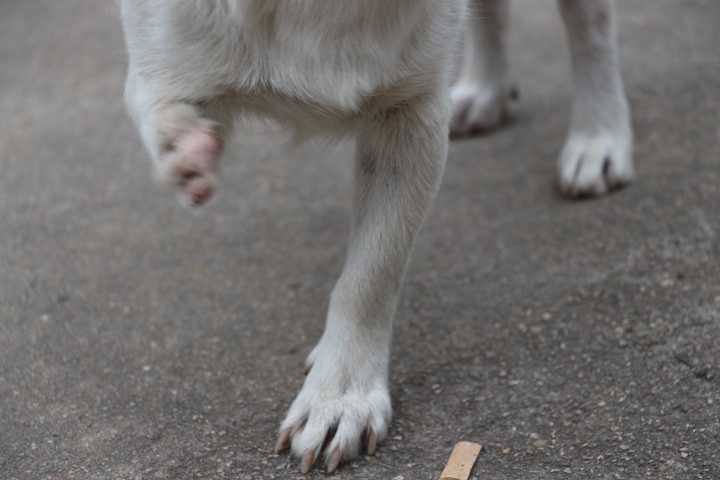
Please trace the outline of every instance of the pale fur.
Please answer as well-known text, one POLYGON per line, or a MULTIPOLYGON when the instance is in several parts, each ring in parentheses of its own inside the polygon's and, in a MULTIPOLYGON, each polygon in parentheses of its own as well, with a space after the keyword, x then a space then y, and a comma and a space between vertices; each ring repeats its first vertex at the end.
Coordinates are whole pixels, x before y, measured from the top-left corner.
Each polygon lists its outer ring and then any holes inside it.
MULTIPOLYGON (((614 0, 558 0, 571 52, 575 89, 571 127, 558 161, 558 183, 564 193, 571 196, 600 195, 629 183, 635 176, 632 156, 633 140, 629 108, 620 71, 617 37, 613 7, 614 0)), ((515 88, 508 69, 507 50, 507 33, 509 22, 509 0, 476 0, 476 8, 468 29, 458 78, 450 93, 453 104, 452 131, 456 134, 466 134, 474 131, 491 129, 499 125, 507 115, 515 88)))
MULTIPOLYGON (((300 139, 314 135, 355 137, 357 143, 352 230, 345 266, 330 298, 325 332, 308 359, 309 375, 281 425, 279 448, 288 440, 306 471, 323 453, 329 469, 360 454, 364 438, 370 450, 386 436, 392 412, 388 384, 392 322, 411 246, 439 185, 445 163, 450 120, 457 128, 461 122, 495 121, 509 91, 503 39, 507 10, 505 3, 494 0, 490 15, 475 15, 460 77, 450 102, 450 75, 456 42, 462 34, 467 11, 466 0, 360 0, 344 1, 298 0, 122 0, 122 13, 130 60, 126 91, 127 104, 161 180, 174 185, 186 203, 203 203, 212 193, 221 148, 238 114, 267 116, 295 131, 300 139), (336 427, 333 439, 323 451, 324 438, 336 427)), ((567 158, 581 151, 580 163, 596 161, 583 151, 607 140, 614 143, 614 115, 591 100, 577 100, 567 158)), ((579 91, 599 89, 621 115, 627 111, 615 66, 614 42, 610 37, 599 46, 608 49, 606 62, 585 61, 583 45, 573 50, 579 91), (610 79, 610 85, 585 85, 583 77, 596 75, 610 79)), ((567 23, 579 22, 582 31, 585 11, 592 12, 594 0, 577 0, 578 7, 565 7, 567 23)), ((568 182, 585 192, 583 166, 568 182)), ((577 169, 572 158, 562 160, 562 168, 577 169)), ((570 37, 584 38, 570 27, 570 37)))

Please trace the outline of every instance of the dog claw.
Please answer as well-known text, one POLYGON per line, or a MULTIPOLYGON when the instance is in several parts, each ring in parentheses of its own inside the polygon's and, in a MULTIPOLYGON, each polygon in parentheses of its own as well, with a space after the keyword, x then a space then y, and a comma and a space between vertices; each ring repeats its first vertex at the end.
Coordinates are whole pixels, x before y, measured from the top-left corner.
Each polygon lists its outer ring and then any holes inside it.
POLYGON ((342 459, 342 451, 338 448, 330 455, 327 466, 327 473, 333 473, 337 469, 342 459))
POLYGON ((307 474, 315 463, 316 455, 314 450, 310 450, 304 454, 302 459, 301 466, 301 474, 307 474))
POLYGON ((367 450, 367 454, 371 456, 375 454, 377 447, 377 434, 373 431, 375 430, 370 429, 368 436, 367 450))
POLYGON ((277 455, 278 454, 286 450, 290 447, 290 443, 291 433, 290 429, 286 429, 281 431, 275 446, 274 451, 277 455))

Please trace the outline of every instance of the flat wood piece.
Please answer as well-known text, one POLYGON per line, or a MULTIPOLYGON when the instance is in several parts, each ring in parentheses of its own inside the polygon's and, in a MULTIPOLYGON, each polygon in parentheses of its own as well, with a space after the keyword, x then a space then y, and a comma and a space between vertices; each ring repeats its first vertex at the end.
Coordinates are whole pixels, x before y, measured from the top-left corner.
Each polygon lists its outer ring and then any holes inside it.
POLYGON ((473 467, 480 453, 482 446, 476 443, 461 441, 456 444, 453 449, 449 459, 441 475, 440 480, 468 480, 470 476, 473 467))

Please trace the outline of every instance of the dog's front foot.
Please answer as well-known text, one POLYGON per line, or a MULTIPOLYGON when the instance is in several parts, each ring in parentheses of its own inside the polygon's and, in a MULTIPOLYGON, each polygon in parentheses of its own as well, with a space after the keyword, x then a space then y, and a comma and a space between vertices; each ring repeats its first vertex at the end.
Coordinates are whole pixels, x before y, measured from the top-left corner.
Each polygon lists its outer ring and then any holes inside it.
POLYGON ((313 352, 310 361, 312 365, 304 385, 294 401, 281 427, 276 447, 277 453, 291 448, 293 454, 301 459, 301 471, 306 474, 322 456, 328 472, 334 472, 341 463, 357 457, 364 449, 370 455, 374 454, 377 446, 386 436, 392 413, 391 404, 387 382, 388 351, 380 352, 354 343, 349 347, 341 342, 323 339, 313 352))
POLYGON ((588 132, 575 128, 571 131, 559 159, 559 188, 563 194, 573 197, 585 197, 602 195, 610 191, 623 187, 632 181, 634 177, 634 171, 632 155, 632 132, 629 126, 623 126, 623 121, 613 130, 588 132))

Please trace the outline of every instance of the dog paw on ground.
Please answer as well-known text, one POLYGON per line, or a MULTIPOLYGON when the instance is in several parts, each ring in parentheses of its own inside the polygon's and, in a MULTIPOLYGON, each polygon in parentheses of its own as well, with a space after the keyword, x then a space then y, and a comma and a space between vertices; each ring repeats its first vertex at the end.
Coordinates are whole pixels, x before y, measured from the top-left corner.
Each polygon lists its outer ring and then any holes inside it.
POLYGON ((376 359, 384 356, 353 355, 336 348, 328 347, 321 342, 306 362, 309 371, 303 387, 292 404, 286 417, 281 426, 275 450, 279 453, 288 449, 301 461, 301 473, 307 473, 321 458, 330 474, 334 472, 340 464, 358 457, 363 451, 370 455, 374 454, 378 445, 386 437, 392 413, 391 403, 387 382, 387 368, 376 359))
POLYGON ((511 85, 504 85, 489 87, 467 82, 460 82, 451 88, 450 94, 452 111, 450 127, 451 136, 464 136, 494 129, 498 127, 510 117, 513 104, 520 97, 517 88, 511 85))
POLYGON ((589 197, 602 195, 610 191, 618 189, 630 183, 634 177, 634 170, 632 158, 632 145, 631 134, 622 129, 618 132, 589 134, 582 132, 571 132, 559 158, 559 188, 563 194, 573 197, 589 197))

